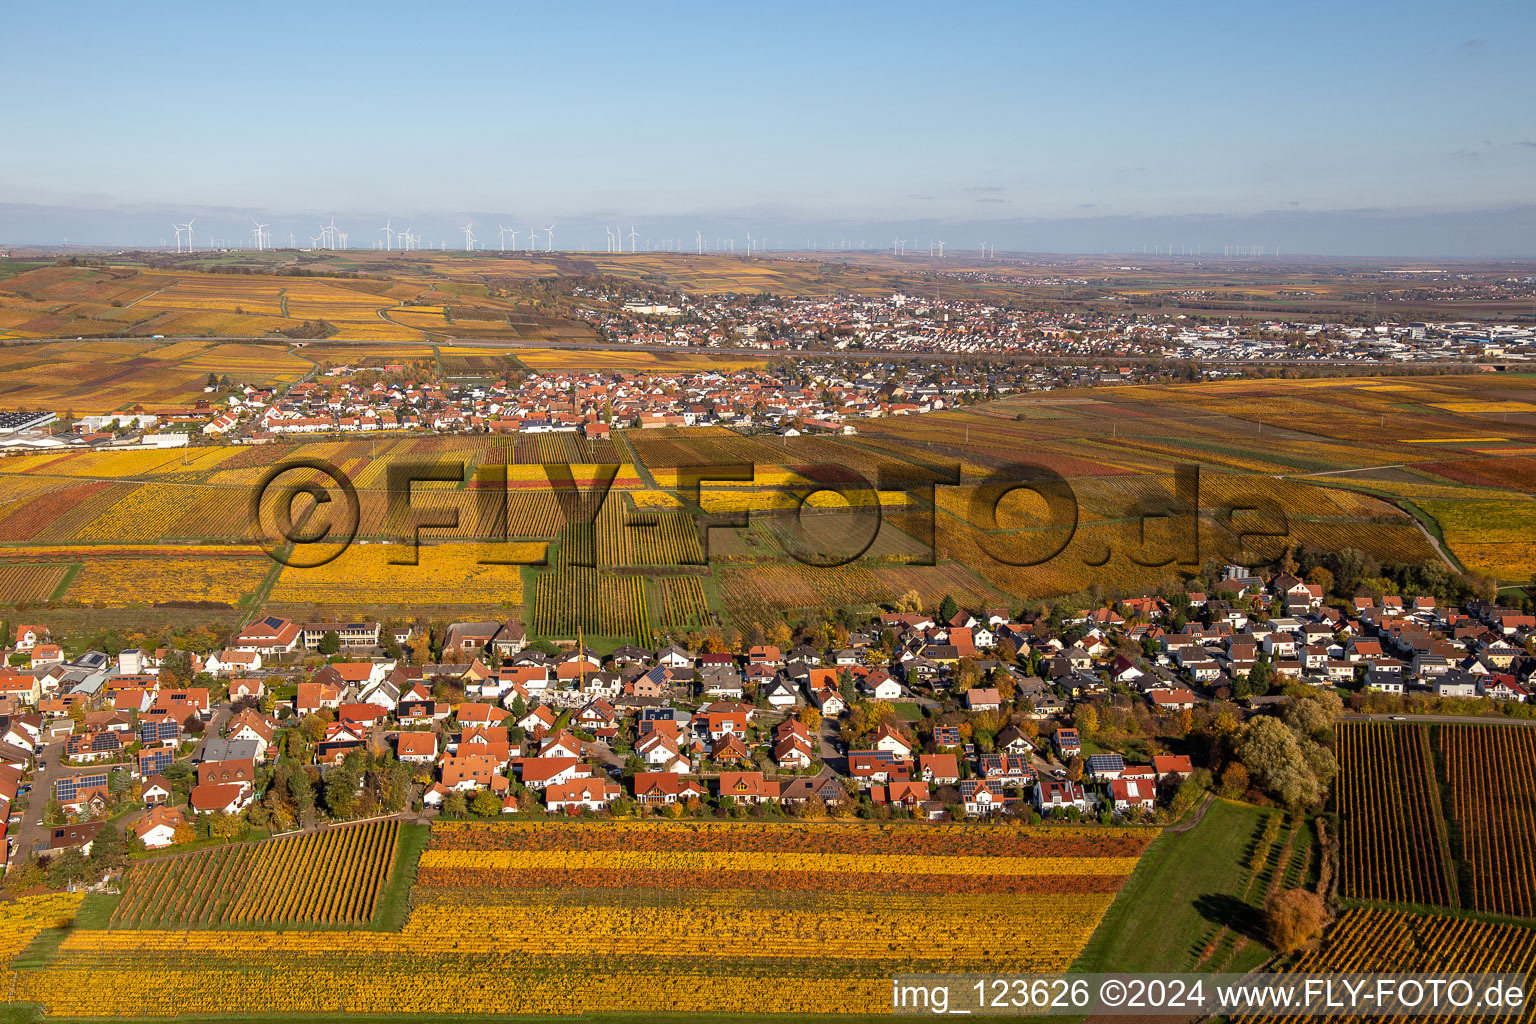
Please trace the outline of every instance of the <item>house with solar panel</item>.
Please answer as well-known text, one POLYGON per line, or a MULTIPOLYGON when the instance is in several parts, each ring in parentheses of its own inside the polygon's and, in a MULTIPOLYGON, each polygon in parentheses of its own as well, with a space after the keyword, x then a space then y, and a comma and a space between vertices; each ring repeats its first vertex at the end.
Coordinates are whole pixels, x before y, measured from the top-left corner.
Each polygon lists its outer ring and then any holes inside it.
POLYGON ((1120 778, 1125 771, 1125 764, 1122 756, 1118 754, 1095 754, 1088 757, 1087 764, 1087 774, 1093 781, 1100 782, 1111 781, 1120 778))
POLYGON ((64 810, 75 813, 88 809, 97 810, 105 808, 109 798, 110 777, 113 769, 106 766, 92 766, 68 770, 55 780, 55 790, 54 797, 64 810))

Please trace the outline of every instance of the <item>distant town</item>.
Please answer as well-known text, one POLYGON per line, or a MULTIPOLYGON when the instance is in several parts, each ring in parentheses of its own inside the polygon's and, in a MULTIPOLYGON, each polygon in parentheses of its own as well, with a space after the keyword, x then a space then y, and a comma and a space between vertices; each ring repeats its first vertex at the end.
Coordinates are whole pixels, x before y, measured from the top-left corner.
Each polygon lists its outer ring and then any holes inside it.
POLYGON ((608 341, 634 344, 757 348, 773 351, 834 350, 980 356, 1112 358, 1130 356, 1157 356, 1169 359, 1230 361, 1287 359, 1377 362, 1411 362, 1536 357, 1536 329, 1516 324, 1385 322, 1368 327, 1332 322, 1261 321, 1250 326, 1190 319, 1187 315, 1056 313, 901 294, 882 299, 861 297, 789 298, 744 295, 687 299, 669 293, 649 301, 631 301, 617 311, 586 309, 579 312, 608 341))

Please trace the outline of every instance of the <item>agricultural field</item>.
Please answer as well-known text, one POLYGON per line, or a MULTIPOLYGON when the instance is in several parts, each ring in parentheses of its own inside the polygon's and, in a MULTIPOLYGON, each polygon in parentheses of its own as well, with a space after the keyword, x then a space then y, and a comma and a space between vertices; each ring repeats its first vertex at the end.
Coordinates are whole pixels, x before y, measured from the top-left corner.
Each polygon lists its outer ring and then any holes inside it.
POLYGON ((263 1012, 289 1015, 387 1007, 395 1014, 455 1015, 471 992, 476 1004, 510 1016, 597 1014, 654 1015, 716 1011, 726 1003, 745 1016, 809 1014, 821 1017, 885 1012, 893 971, 967 972, 1061 971, 1073 962, 1155 832, 1150 829, 837 823, 703 823, 631 821, 595 823, 438 823, 418 866, 407 920, 400 932, 352 931, 343 938, 315 930, 207 930, 192 944, 163 928, 76 929, 65 937, 49 969, 19 972, 14 997, 65 1016, 124 1017, 250 1013, 248 984, 258 978, 301 976, 304 984, 261 984, 263 1012), (129 982, 148 973, 157 978, 154 987, 129 982))
POLYGON ((227 845, 139 862, 132 866, 109 925, 112 929, 181 929, 283 924, 354 925, 371 921, 380 894, 395 865, 399 835, 399 821, 390 819, 257 843, 227 845))
POLYGON ((42 930, 66 926, 74 917, 82 898, 80 893, 47 893, 0 902, 0 980, 9 986, 11 962, 42 930))
POLYGON ((1416 503, 1438 522, 1450 551, 1468 568, 1505 581, 1525 583, 1536 569, 1536 500, 1420 500, 1416 503))
POLYGON ((68 565, 40 563, 10 563, 0 564, 0 604, 10 605, 48 600, 52 597, 71 570, 68 565))
POLYGON ((530 619, 535 634, 563 639, 574 638, 581 634, 592 637, 623 638, 623 642, 650 645, 652 636, 643 577, 617 575, 594 568, 561 565, 538 574, 530 619))
POLYGON ((1449 869, 1449 849, 1435 778, 1428 726, 1346 722, 1336 726, 1341 772, 1335 784, 1335 806, 1343 832, 1341 892, 1347 897, 1390 902, 1455 906, 1454 878, 1449 869))
MULTIPOLYGON (((1303 954, 1287 969, 1297 972, 1422 972, 1437 976, 1458 973, 1498 972, 1528 975, 1536 964, 1536 930, 1528 924, 1483 921, 1467 918, 1424 914, 1370 907, 1352 907, 1345 909, 1315 951, 1303 954)), ((1239 1020, 1282 1020, 1339 1021, 1361 1018, 1318 1014, 1304 1017, 1243 1017, 1239 1020)), ((1371 1019, 1393 1021, 1423 1020, 1427 1017, 1404 1014, 1376 1013, 1371 1019)), ((1528 1014, 1521 1013, 1510 1019, 1524 1019, 1528 1014)))
POLYGON ((85 605, 103 607, 182 603, 232 607, 258 590, 274 563, 258 548, 238 546, 170 547, 102 544, 67 546, 0 547, 0 567, 9 572, 22 565, 30 573, 56 572, 60 575, 39 577, 62 580, 70 573, 63 599, 85 605))
POLYGON ((1517 726, 1445 724, 1341 723, 1338 728, 1340 771, 1334 798, 1342 829, 1341 888, 1346 897, 1390 903, 1450 907, 1522 917, 1536 917, 1536 786, 1525 767, 1536 755, 1536 730, 1517 726))
POLYGON ((707 597, 697 576, 663 576, 658 581, 661 591, 661 625, 668 629, 681 630, 708 625, 711 615, 707 597))
POLYGON ((292 383, 314 367, 289 351, 285 344, 196 343, 191 348, 152 341, 101 341, 83 340, 0 348, 0 403, 9 408, 43 408, 76 415, 111 414, 141 404, 147 412, 188 407, 203 394, 209 372, 229 375, 232 381, 261 385, 292 383))
MULTIPOLYGON (((574 434, 392 436, 155 451, 33 454, 0 459, 0 540, 15 561, 54 561, 24 549, 168 544, 167 559, 193 559, 260 540, 249 521, 249 491, 273 465, 299 458, 325 458, 354 479, 362 508, 358 536, 373 547, 411 535, 413 521, 455 512, 457 528, 424 528, 422 536, 445 551, 407 579, 376 549, 314 572, 282 571, 272 599, 297 605, 382 607, 405 601, 521 606, 527 622, 621 637, 691 619, 697 598, 624 583, 484 576, 453 545, 510 538, 556 543, 560 565, 593 564, 651 574, 700 561, 707 541, 696 517, 746 518, 747 528, 717 527, 708 531, 709 573, 699 583, 737 626, 891 601, 913 589, 927 603, 949 594, 967 604, 994 605, 1102 588, 1106 593, 1140 591, 1212 558, 1271 561, 1292 544, 1354 549, 1380 561, 1437 562, 1431 532, 1467 568, 1519 587, 1536 571, 1536 501, 1526 469, 1536 430, 1514 413, 1492 430, 1476 405, 1518 406, 1536 394, 1536 381, 1450 377, 1260 380, 1022 394, 949 412, 868 421, 855 436, 748 436, 718 427, 619 431, 612 442, 589 443, 574 434), (1061 519, 1028 490, 1004 494, 987 479, 1020 459, 1060 474, 1072 515, 1061 519), (415 513, 389 501, 388 468, 403 459, 433 463, 459 480, 415 485, 415 513), (962 482, 932 491, 872 489, 882 467, 957 470, 962 482), (707 482, 697 495, 680 485, 680 465, 751 463, 753 480, 707 482), (596 508, 597 462, 618 463, 612 489, 596 508), (545 462, 572 464, 572 487, 550 485, 545 462), (1175 468, 1198 465, 1198 491, 1181 492, 1175 468), (555 607, 562 590, 580 595, 578 606, 555 607), (840 487, 815 493, 795 511, 820 479, 840 487)), ((236 603, 261 590, 255 562, 225 581, 202 575, 208 562, 175 563, 193 572, 163 600, 236 603)), ((198 372, 224 356, 309 364, 305 349, 183 341, 162 349, 198 372)), ((108 577, 82 571, 60 599, 118 602, 123 566, 113 563, 108 577)), ((142 342, 83 342, 58 345, 132 353, 142 342)), ((42 581, 15 591, 14 601, 42 599, 42 581)), ((167 581, 152 573, 138 577, 157 587, 167 581)))
POLYGON ((1536 754, 1536 731, 1524 728, 1503 729, 1495 726, 1448 726, 1438 729, 1437 751, 1444 764, 1451 791, 1450 817, 1459 824, 1461 854, 1469 879, 1467 905, 1478 910, 1524 917, 1536 917, 1536 782, 1528 768, 1536 754))
POLYGON ((501 544, 424 543, 415 551, 416 564, 399 564, 413 555, 408 544, 354 544, 329 563, 319 567, 284 566, 269 599, 279 604, 352 605, 358 604, 419 605, 482 604, 501 607, 521 605, 523 592, 519 565, 543 560, 545 544, 535 542, 501 544))

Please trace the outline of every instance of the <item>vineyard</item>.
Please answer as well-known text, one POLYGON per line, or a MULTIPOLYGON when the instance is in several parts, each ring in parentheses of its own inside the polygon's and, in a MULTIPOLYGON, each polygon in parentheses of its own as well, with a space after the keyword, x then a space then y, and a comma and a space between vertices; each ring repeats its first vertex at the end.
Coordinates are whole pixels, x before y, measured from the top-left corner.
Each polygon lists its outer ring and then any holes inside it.
MULTIPOLYGON (((1454 973, 1496 972, 1526 974, 1536 968, 1536 930, 1522 924, 1492 923, 1456 917, 1432 916, 1385 909, 1358 907, 1346 909, 1324 939, 1320 950, 1302 955, 1289 969, 1296 972, 1423 972, 1439 976, 1454 973)), ((1324 1022, 1361 1019, 1320 1014, 1302 1017, 1237 1018, 1243 1020, 1324 1022)), ((1372 1020, 1430 1020, 1427 1016, 1372 1012, 1372 1020)), ((1434 1020, 1451 1020, 1472 1018, 1440 1016, 1434 1020)), ((1524 1019, 1528 1014, 1520 1013, 1510 1019, 1524 1019)))
POLYGON ((536 542, 422 544, 414 554, 417 564, 402 564, 414 556, 408 544, 354 544, 321 567, 284 566, 270 597, 273 602, 348 605, 362 601, 401 604, 464 604, 517 605, 523 598, 520 564, 535 563, 544 557, 545 544, 536 542))
POLYGON ((1453 907, 1524 917, 1536 917, 1536 783, 1527 768, 1536 758, 1536 730, 1518 726, 1443 724, 1341 723, 1338 730, 1340 771, 1334 795, 1342 829, 1341 878, 1343 895, 1356 899, 1453 907))
POLYGON ((886 1011, 892 972, 1062 971, 1071 964, 1155 832, 1149 830, 860 824, 623 822, 438 823, 417 875, 402 932, 353 931, 342 941, 321 931, 208 930, 204 942, 156 941, 157 932, 77 929, 64 939, 53 967, 20 975, 13 998, 40 1003, 53 1015, 104 1017, 250 1013, 250 984, 260 984, 264 1014, 370 1012, 461 1014, 466 992, 501 1015, 574 1015, 597 1013, 656 1015, 718 1011, 723 1005, 750 1016, 872 1014, 886 1011))
POLYGON ((1454 906, 1454 890, 1449 877, 1445 827, 1441 819, 1427 726, 1371 722, 1338 725, 1338 754, 1342 769, 1336 784, 1335 801, 1343 832, 1342 893, 1352 898, 1397 902, 1454 906))
POLYGON ((638 576, 618 576, 597 569, 574 567, 553 568, 542 572, 537 577, 532 615, 533 631, 547 636, 575 638, 579 630, 589 635, 632 638, 638 644, 649 645, 651 634, 643 579, 638 576))
POLYGON ((34 602, 48 599, 63 581, 69 570, 69 566, 58 564, 9 563, 0 565, 0 604, 15 604, 21 602, 34 602))
POLYGON ((122 898, 109 922, 112 929, 220 928, 245 925, 296 924, 352 925, 365 923, 372 919, 379 893, 395 865, 399 824, 391 820, 334 828, 310 834, 259 843, 228 845, 140 863, 131 868, 122 898))
POLYGON ((709 624, 710 612, 706 596, 698 576, 670 576, 660 578, 659 583, 662 593, 662 626, 671 629, 689 628, 709 624))
POLYGON ((1446 767, 1452 793, 1451 816, 1459 823, 1462 853, 1469 877, 1468 905, 1479 910, 1526 917, 1536 916, 1536 781, 1529 767, 1536 762, 1536 730, 1495 726, 1447 726, 1439 729, 1438 751, 1446 767))
POLYGON ((596 523, 597 560, 600 566, 662 566, 703 565, 704 559, 693 517, 681 512, 652 512, 632 513, 621 500, 623 495, 612 494, 604 504, 596 523))

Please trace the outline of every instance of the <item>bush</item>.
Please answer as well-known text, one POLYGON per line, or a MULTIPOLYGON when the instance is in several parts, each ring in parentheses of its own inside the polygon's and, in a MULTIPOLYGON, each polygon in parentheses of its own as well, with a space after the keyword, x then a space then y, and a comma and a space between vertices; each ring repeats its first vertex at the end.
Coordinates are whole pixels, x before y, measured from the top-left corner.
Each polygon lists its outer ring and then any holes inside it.
POLYGON ((1266 934, 1272 946, 1284 954, 1294 953, 1307 946, 1321 935, 1326 921, 1326 913, 1322 899, 1317 894, 1301 889, 1279 891, 1270 896, 1265 905, 1265 918, 1266 934))

